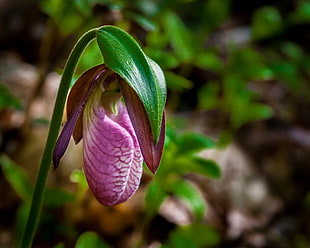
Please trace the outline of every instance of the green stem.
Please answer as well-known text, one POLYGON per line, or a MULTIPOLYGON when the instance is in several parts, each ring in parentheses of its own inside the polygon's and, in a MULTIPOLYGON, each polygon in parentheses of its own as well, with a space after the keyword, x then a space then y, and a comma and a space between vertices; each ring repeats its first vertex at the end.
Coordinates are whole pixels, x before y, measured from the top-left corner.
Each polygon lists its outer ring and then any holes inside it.
POLYGON ((76 44, 71 53, 66 63, 60 84, 55 104, 48 135, 44 151, 42 157, 41 162, 37 176, 27 223, 24 232, 20 248, 26 248, 31 247, 35 233, 38 224, 43 201, 46 184, 52 158, 53 151, 59 132, 67 95, 75 68, 82 53, 88 44, 96 37, 97 29, 92 29, 83 35, 76 44))

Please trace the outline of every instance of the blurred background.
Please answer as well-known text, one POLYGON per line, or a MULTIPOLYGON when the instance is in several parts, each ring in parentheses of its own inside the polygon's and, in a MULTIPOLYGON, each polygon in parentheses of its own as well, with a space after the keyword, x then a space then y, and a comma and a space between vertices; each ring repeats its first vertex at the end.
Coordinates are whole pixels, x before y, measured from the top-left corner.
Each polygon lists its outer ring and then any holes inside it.
MULTIPOLYGON (((305 0, 138 0, 134 1, 118 0, 1 0, 0 5, 0 234, 0 248, 16 248, 26 219, 36 174, 44 145, 63 66, 74 44, 82 34, 92 28, 108 24, 118 26, 130 33, 142 47, 145 52, 164 69, 168 90, 167 112, 168 124, 163 160, 156 176, 145 170, 139 191, 127 202, 114 207, 101 207, 88 189, 83 172, 81 145, 71 144, 58 170, 50 172, 43 210, 33 247, 111 247, 186 248, 190 247, 253 248, 271 247, 276 248, 310 248, 310 8, 310 2, 305 0)), ((103 62, 98 47, 93 42, 85 52, 78 66, 75 78, 87 69, 103 62)))

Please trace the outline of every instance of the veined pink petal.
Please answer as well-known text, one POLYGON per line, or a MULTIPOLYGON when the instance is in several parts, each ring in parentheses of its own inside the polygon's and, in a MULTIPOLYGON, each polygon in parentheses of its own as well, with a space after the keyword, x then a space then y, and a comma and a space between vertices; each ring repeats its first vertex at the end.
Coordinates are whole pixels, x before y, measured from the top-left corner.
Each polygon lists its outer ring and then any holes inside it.
POLYGON ((84 110, 83 122, 84 168, 86 177, 90 188, 98 201, 105 205, 110 206, 118 204, 125 201, 138 189, 142 173, 142 164, 143 160, 137 139, 126 109, 121 100, 117 104, 118 114, 108 113, 100 104, 100 93, 96 92, 88 102, 84 110))

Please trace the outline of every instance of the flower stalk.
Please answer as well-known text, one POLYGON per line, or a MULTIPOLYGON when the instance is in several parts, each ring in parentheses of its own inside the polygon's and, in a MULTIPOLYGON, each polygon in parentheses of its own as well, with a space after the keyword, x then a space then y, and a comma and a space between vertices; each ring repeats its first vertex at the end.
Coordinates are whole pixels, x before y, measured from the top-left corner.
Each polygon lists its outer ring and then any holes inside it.
POLYGON ((45 147, 37 175, 29 213, 25 229, 24 230, 20 247, 23 248, 28 248, 32 246, 35 233, 39 221, 47 180, 52 158, 53 151, 58 135, 60 127, 67 95, 75 68, 82 53, 87 46, 96 36, 97 29, 92 29, 83 35, 76 44, 71 53, 68 59, 64 69, 57 96, 51 120, 48 134, 45 147))

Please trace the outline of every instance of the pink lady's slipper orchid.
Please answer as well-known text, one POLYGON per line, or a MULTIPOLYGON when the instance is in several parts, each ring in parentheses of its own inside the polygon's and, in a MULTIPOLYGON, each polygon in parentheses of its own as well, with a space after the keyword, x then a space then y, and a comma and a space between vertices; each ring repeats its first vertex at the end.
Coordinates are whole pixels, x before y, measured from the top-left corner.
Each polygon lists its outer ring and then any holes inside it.
POLYGON ((76 144, 83 138, 83 151, 84 169, 87 181, 91 190, 100 203, 109 206, 115 205, 125 201, 138 189, 142 173, 142 164, 144 160, 147 165, 154 174, 159 166, 163 147, 165 128, 164 113, 162 117, 159 137, 157 142, 154 141, 149 120, 144 107, 136 92, 117 74, 104 65, 99 65, 88 70, 79 78, 71 90, 67 102, 67 120, 55 146, 53 160, 55 169, 68 146, 71 135, 72 135, 76 144))

